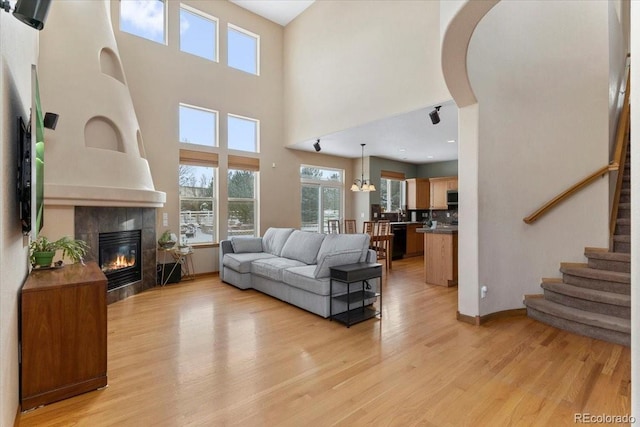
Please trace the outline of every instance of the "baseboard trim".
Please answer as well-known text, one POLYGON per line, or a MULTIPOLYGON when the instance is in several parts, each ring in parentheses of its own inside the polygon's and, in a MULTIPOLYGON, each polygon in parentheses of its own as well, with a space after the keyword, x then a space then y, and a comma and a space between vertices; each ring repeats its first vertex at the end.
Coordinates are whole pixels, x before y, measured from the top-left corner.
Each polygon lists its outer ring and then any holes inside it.
POLYGON ((526 316, 526 308, 521 308, 517 309, 513 309, 496 312, 481 316, 473 316, 465 315, 457 311, 456 319, 459 321, 477 326, 479 326, 491 320, 501 319, 506 318, 526 316))

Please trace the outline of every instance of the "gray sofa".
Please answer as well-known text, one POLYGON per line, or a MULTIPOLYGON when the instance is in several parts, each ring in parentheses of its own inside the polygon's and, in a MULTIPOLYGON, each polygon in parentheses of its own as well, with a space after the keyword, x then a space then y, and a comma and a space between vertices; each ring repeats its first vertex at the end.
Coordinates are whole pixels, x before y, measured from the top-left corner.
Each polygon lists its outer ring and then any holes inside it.
MULTIPOLYGON (((235 237, 220 242, 220 276, 222 281, 242 289, 252 288, 311 312, 327 318, 330 312, 330 267, 361 262, 376 262, 375 252, 369 249, 369 234, 321 234, 296 230, 292 228, 269 228, 262 237, 235 237)), ((334 300, 333 307, 334 314, 346 311, 346 304, 334 300)), ((346 284, 334 281, 334 294, 346 293, 346 284)), ((379 278, 367 281, 374 291, 380 288, 379 278)), ((351 284, 351 291, 362 289, 363 282, 351 284)), ((360 307, 362 303, 354 303, 351 308, 360 307)), ((365 300, 365 304, 372 304, 374 299, 365 300)))

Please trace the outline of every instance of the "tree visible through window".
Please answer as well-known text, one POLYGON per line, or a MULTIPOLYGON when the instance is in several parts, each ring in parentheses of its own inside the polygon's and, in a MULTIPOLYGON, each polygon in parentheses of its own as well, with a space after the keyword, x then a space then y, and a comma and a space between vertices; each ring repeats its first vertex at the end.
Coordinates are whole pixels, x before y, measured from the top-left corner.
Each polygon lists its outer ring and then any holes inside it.
POLYGON ((257 231, 256 216, 257 201, 256 194, 256 172, 244 170, 238 170, 230 169, 228 172, 228 225, 227 236, 241 235, 256 236, 257 231))
POLYGON ((209 244, 217 241, 216 199, 215 195, 216 189, 215 177, 216 167, 198 166, 186 164, 179 164, 180 230, 181 243, 196 244, 209 244))
POLYGON ((387 212, 398 212, 406 204, 405 199, 404 181, 398 180, 381 178, 380 199, 381 208, 387 212))
POLYGON ((333 219, 341 219, 343 215, 342 211, 343 189, 344 191, 343 178, 343 171, 334 169, 323 168, 303 165, 300 170, 301 184, 301 229, 305 231, 321 232, 327 232, 327 221, 333 219))

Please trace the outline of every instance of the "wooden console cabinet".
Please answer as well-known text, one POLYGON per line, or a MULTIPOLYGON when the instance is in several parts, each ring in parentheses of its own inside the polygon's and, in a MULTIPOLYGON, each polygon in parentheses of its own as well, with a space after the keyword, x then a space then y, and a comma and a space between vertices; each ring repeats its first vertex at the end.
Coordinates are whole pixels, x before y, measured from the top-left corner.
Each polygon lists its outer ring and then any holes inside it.
POLYGON ((21 401, 22 411, 107 386, 107 314, 106 293, 107 279, 95 262, 69 265, 57 269, 31 271, 22 289, 20 321, 21 331, 21 401))

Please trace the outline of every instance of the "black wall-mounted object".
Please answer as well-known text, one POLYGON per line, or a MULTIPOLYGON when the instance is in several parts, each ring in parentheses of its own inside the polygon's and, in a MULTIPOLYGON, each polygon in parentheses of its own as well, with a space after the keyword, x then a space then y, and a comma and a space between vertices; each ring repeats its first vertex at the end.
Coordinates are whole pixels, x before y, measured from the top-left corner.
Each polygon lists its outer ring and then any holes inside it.
POLYGON ((17 198, 19 203, 20 217, 22 228, 22 232, 26 234, 31 231, 32 223, 31 197, 32 191, 32 157, 31 134, 29 130, 21 117, 17 117, 18 133, 18 154, 17 165, 18 169, 17 186, 17 198))
POLYGON ((42 30, 46 21, 50 6, 52 0, 18 0, 13 13, 15 17, 24 23, 38 30, 42 30))
POLYGON ((48 129, 55 130, 59 116, 58 114, 49 112, 46 112, 44 118, 44 127, 48 129))

